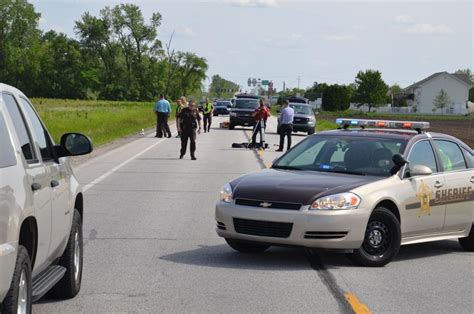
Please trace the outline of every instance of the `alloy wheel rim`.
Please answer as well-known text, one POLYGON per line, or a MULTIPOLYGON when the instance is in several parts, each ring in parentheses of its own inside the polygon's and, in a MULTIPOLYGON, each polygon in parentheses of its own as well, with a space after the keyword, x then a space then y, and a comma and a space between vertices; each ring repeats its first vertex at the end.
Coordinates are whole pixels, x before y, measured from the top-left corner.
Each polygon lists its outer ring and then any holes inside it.
POLYGON ((74 248, 74 276, 76 283, 78 282, 80 274, 80 267, 81 259, 80 261, 81 256, 79 238, 79 233, 76 231, 74 238, 75 245, 74 248))
POLYGON ((17 313, 20 314, 27 313, 28 301, 28 287, 27 276, 25 270, 23 269, 20 276, 20 279, 18 287, 17 313))

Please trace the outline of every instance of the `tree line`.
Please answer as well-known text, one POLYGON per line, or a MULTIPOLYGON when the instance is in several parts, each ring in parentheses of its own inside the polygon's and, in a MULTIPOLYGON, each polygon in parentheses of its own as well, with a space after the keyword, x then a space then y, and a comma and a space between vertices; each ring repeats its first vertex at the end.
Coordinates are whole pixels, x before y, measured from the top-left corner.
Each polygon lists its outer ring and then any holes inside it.
POLYGON ((86 11, 75 24, 74 30, 77 38, 70 38, 66 35, 52 30, 44 33, 37 27, 41 16, 27 0, 0 0, 0 81, 15 86, 29 95, 38 97, 84 99, 133 100, 153 100, 161 93, 165 93, 174 100, 181 95, 202 94, 202 83, 205 78, 208 67, 207 60, 190 52, 175 51, 171 49, 172 36, 165 49, 157 36, 162 19, 161 13, 155 12, 149 21, 145 20, 139 7, 132 4, 124 4, 103 8, 97 17, 86 11))

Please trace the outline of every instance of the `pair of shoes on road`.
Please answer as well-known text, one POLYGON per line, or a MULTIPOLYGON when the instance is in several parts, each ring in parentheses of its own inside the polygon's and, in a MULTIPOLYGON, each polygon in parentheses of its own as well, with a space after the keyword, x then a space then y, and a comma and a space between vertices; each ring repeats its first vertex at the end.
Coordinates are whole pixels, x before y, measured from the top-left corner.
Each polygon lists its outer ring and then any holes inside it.
POLYGON ((197 160, 195 156, 191 156, 191 160, 197 160))
POLYGON ((185 155, 180 155, 180 157, 178 158, 183 159, 183 156, 185 155))
POLYGON ((172 136, 170 133, 167 137, 167 138, 171 138, 172 136))

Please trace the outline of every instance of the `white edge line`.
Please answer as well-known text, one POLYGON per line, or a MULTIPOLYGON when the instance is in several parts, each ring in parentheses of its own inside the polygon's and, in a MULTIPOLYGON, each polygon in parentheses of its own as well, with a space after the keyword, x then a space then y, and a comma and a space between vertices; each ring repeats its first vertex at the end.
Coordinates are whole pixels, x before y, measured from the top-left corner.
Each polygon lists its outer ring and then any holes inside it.
MULTIPOLYGON (((166 140, 168 138, 164 138, 140 152, 121 163, 108 171, 91 182, 83 187, 83 193, 84 193, 90 189, 95 185, 99 183, 105 179, 119 169, 148 151, 152 149, 166 140)), ((172 135, 173 137, 177 135, 175 131, 172 135)))

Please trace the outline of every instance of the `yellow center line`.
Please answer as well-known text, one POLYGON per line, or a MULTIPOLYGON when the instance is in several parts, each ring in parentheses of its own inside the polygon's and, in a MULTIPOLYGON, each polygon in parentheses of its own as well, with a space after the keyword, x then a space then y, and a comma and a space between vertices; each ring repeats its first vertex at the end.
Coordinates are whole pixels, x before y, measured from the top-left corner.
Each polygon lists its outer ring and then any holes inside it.
POLYGON ((372 313, 367 306, 359 301, 355 294, 351 293, 345 293, 345 297, 346 301, 350 304, 355 314, 370 314, 372 313))

